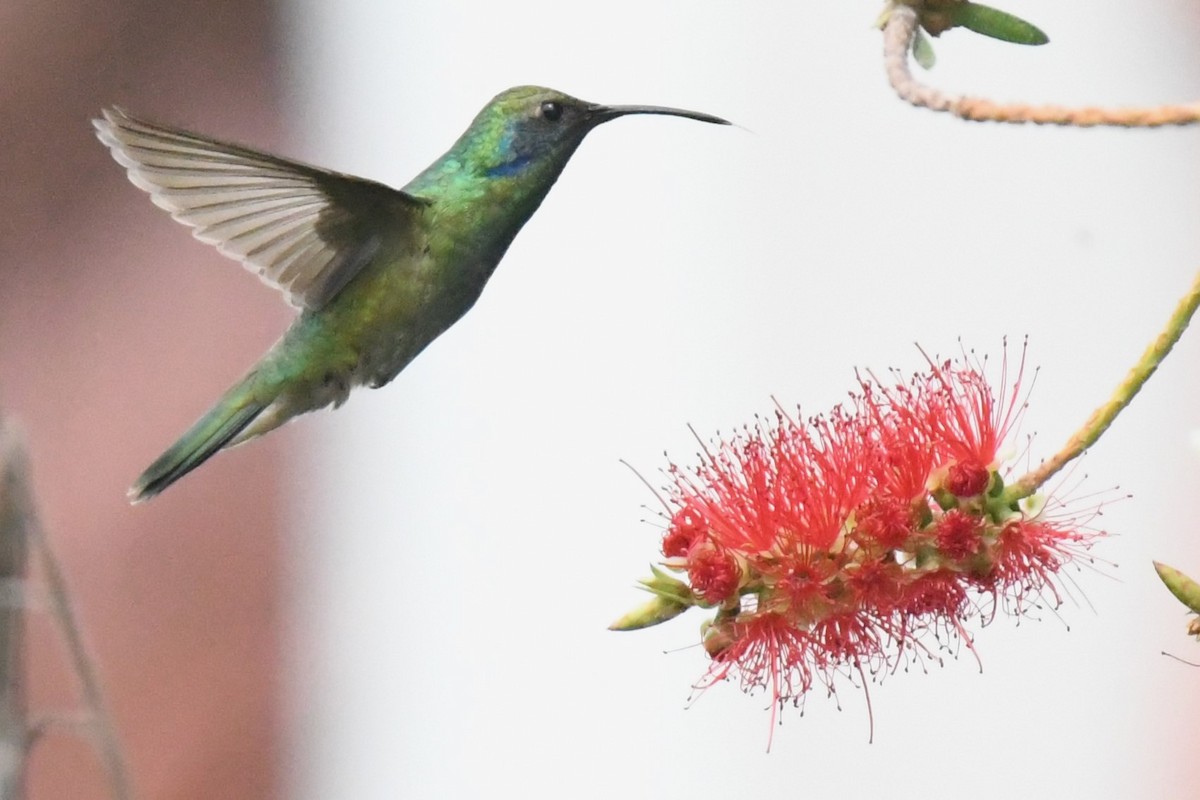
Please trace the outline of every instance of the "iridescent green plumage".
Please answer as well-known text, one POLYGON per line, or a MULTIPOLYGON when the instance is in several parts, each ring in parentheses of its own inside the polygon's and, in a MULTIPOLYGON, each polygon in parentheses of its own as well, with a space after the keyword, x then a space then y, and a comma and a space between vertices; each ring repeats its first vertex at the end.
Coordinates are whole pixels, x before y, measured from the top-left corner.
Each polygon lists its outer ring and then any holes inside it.
POLYGON ((268 432, 298 414, 344 402, 353 386, 382 387, 473 305, 517 232, 536 210, 585 135, 598 124, 626 114, 667 114, 722 124, 726 121, 704 114, 650 106, 600 106, 539 87, 517 87, 500 94, 485 107, 449 151, 399 191, 374 182, 324 170, 134 118, 114 109, 95 121, 98 134, 135 183, 198 237, 238 260, 281 291, 302 311, 283 337, 243 379, 137 479, 129 494, 135 503, 155 495, 221 449, 268 432))

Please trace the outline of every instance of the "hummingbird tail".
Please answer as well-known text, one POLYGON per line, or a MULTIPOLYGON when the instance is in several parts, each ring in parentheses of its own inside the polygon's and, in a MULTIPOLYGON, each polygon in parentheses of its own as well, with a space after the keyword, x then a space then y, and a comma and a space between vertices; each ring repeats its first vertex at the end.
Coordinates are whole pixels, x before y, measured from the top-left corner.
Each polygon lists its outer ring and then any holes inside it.
POLYGON ((221 449, 227 446, 269 406, 269 402, 265 403, 254 398, 254 377, 253 373, 226 393, 218 403, 142 473, 127 493, 131 503, 140 503, 153 497, 197 467, 221 449))

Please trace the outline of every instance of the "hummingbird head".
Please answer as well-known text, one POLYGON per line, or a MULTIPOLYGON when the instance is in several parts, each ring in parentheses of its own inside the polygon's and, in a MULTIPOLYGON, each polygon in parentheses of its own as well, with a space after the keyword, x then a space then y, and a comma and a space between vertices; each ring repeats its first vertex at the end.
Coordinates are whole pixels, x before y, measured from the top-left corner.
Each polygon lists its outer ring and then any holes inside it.
POLYGON ((555 177, 587 134, 598 125, 621 116, 637 114, 652 114, 678 116, 716 124, 730 124, 725 120, 708 114, 658 106, 609 106, 586 102, 554 90, 541 87, 523 86, 507 90, 493 98, 477 116, 458 144, 465 145, 466 166, 474 172, 492 178, 516 176, 532 169, 538 173, 549 167, 555 177))

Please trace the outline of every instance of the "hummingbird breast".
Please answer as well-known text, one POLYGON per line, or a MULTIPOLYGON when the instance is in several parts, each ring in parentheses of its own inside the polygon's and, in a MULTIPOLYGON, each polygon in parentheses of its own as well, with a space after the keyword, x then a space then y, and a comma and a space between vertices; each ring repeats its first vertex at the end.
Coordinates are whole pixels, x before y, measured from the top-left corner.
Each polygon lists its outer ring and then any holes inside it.
POLYGON ((379 268, 371 270, 352 286, 338 312, 346 327, 345 338, 358 354, 347 383, 378 388, 390 382, 426 347, 465 314, 478 299, 499 258, 476 250, 472 242, 434 234, 405 252, 381 255, 379 268))
POLYGON ((354 386, 380 387, 392 381, 409 363, 474 305, 518 230, 528 218, 539 198, 516 198, 490 184, 483 190, 452 197, 433 197, 417 223, 386 237, 370 262, 322 309, 303 313, 295 324, 297 351, 309 351, 303 379, 293 384, 297 392, 289 405, 316 407, 341 404, 354 386))

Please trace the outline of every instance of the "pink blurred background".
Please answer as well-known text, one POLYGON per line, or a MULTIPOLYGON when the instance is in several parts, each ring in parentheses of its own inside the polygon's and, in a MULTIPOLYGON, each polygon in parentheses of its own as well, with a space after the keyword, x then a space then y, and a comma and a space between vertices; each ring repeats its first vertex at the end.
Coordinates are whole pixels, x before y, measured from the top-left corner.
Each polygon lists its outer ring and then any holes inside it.
MULTIPOLYGON (((289 435, 226 456, 226 466, 181 485, 175 502, 130 507, 123 498, 126 485, 283 329, 289 313, 272 292, 192 239, 164 214, 155 214, 94 137, 89 122, 104 105, 118 104, 153 118, 215 130, 268 147, 281 144, 273 5, 259 0, 165 3, 142 0, 78 0, 69 3, 9 2, 0 5, 0 105, 3 116, 0 176, 0 408, 25 430, 43 520, 69 576, 88 641, 97 660, 140 796, 159 798, 274 797, 279 757, 279 522, 276 475, 289 435)), ((35 748, 29 767, 30 798, 107 798, 101 768, 84 741, 52 733, 35 748)), ((48 617, 31 614, 29 651, 30 703, 35 712, 71 710, 77 693, 48 617)))

